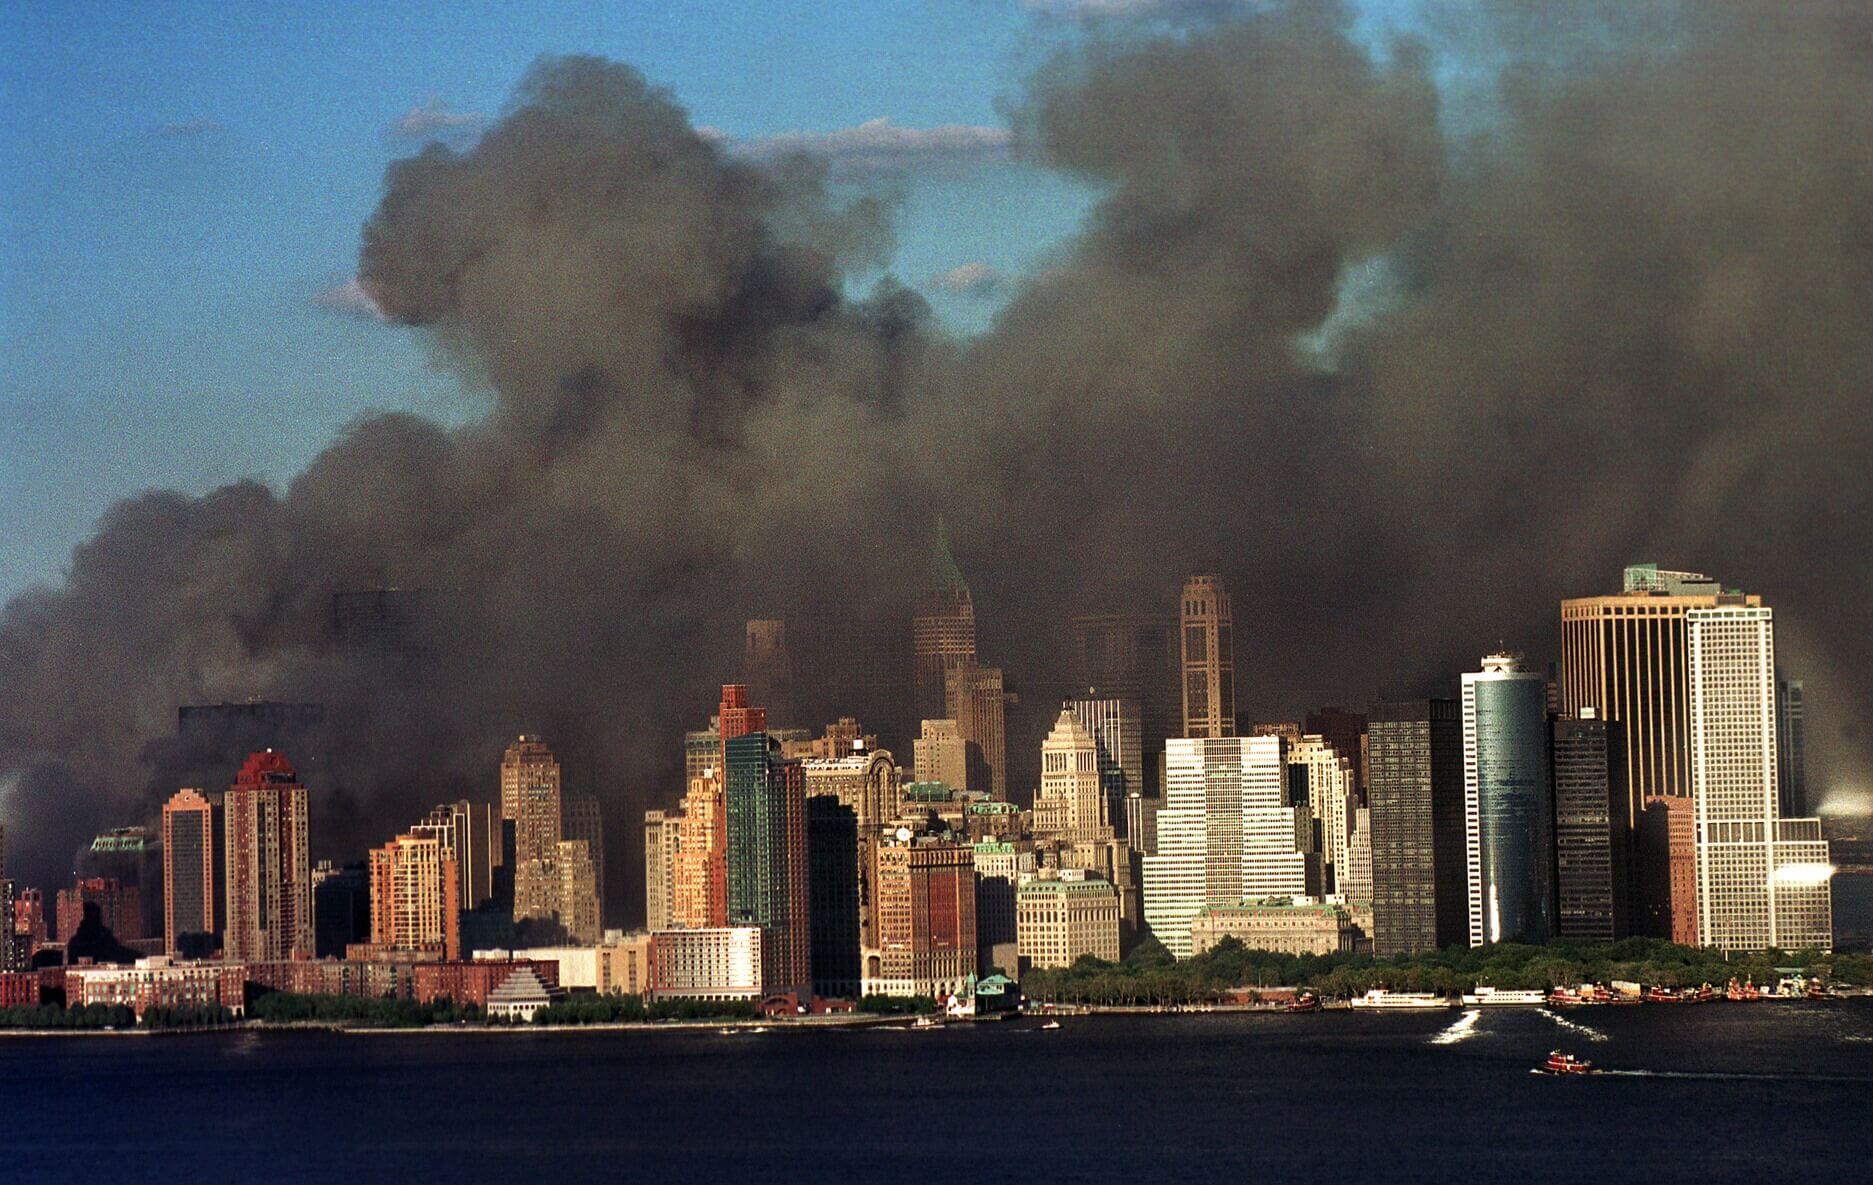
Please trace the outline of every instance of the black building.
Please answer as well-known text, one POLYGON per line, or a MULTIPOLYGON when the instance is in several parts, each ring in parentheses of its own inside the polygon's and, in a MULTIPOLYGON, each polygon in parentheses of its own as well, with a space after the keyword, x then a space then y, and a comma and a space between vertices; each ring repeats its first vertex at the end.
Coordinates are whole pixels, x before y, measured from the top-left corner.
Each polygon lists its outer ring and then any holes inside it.
POLYGON ((1553 769, 1559 938, 1611 941, 1626 936, 1630 927, 1626 879, 1632 838, 1624 824, 1626 795, 1623 727, 1603 719, 1562 717, 1553 722, 1553 769))
POLYGON ((1422 699, 1374 704, 1368 721, 1370 823, 1372 840, 1374 952, 1379 956, 1430 951, 1468 942, 1462 722, 1456 700, 1422 699))
POLYGON ((313 873, 313 897, 315 940, 315 954, 319 957, 344 957, 346 945, 369 941, 370 932, 369 876, 366 866, 360 862, 336 868, 323 862, 313 873))
POLYGON ((861 987, 858 833, 856 812, 833 795, 816 795, 807 799, 807 827, 809 878, 810 961, 813 993, 825 997, 856 998, 861 987))

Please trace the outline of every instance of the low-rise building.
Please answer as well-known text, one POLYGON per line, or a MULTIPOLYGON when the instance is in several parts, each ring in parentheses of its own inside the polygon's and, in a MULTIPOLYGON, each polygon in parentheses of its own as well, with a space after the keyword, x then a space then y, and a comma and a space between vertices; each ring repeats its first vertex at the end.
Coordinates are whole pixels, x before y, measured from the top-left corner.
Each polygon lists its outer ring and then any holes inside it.
POLYGON ((1201 910, 1191 925, 1192 954, 1203 954, 1227 938, 1234 938, 1250 949, 1295 955, 1349 953, 1356 951, 1361 934, 1349 910, 1344 906, 1284 898, 1273 898, 1259 901, 1210 906, 1201 910))
POLYGON ((1048 870, 1026 881, 1017 890, 1016 901, 1019 961, 1023 968, 1066 968, 1087 954, 1112 962, 1120 958, 1120 899, 1115 885, 1082 869, 1048 870))
POLYGON ((66 969, 65 988, 68 1006, 76 1007, 95 1004, 128 1006, 140 1019, 149 1008, 186 1008, 222 1006, 238 1017, 243 1012, 247 968, 238 963, 173 961, 165 955, 138 960, 134 966, 75 966, 66 969))
POLYGON ((264 989, 294 994, 337 995, 370 998, 392 997, 402 999, 413 999, 415 958, 397 960, 301 959, 247 963, 247 982, 264 989))
POLYGON ((545 985, 529 965, 515 970, 490 992, 486 1004, 486 1012, 489 1019, 517 1022, 531 1022, 538 1011, 564 996, 563 988, 545 985))

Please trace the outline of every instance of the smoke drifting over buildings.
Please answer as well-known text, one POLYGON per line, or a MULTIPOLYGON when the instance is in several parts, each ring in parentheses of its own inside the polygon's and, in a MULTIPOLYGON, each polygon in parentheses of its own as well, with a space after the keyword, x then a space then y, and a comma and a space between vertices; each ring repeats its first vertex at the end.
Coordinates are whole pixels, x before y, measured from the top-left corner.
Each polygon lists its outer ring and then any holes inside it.
POLYGON ((1636 43, 1614 36, 1542 58, 1500 41, 1501 84, 1486 112, 1442 110, 1429 49, 1399 42, 1375 61, 1333 4, 1279 5, 1232 20, 1094 35, 1037 74, 1013 115, 1022 150, 1104 189, 1083 234, 976 339, 949 339, 903 286, 852 299, 844 278, 888 257, 889 204, 843 192, 812 159, 737 160, 628 67, 585 58, 542 60, 473 147, 432 146, 393 167, 365 235, 359 279, 387 318, 418 329, 489 401, 486 417, 457 431, 402 414, 360 421, 282 492, 243 482, 198 498, 157 491, 116 506, 75 553, 64 585, 19 596, 0 613, 0 770, 14 867, 50 882, 81 837, 144 816, 180 784, 226 785, 234 770, 194 770, 175 739, 177 705, 255 698, 323 705, 315 846, 360 850, 438 801, 490 793, 502 745, 522 730, 550 737, 572 789, 601 795, 614 826, 679 794, 679 732, 706 721, 713 688, 739 671, 745 618, 907 606, 939 514, 974 587, 982 644, 1019 684, 1067 671, 1070 613, 1172 606, 1186 570, 1225 571, 1236 594, 1239 706, 1252 714, 1305 687, 1336 701, 1416 688, 1502 638, 1535 652, 1554 644, 1557 599, 1609 589, 1624 563, 1651 557, 1715 573, 1775 603, 1788 665, 1811 689, 1813 779, 1825 788, 1859 770, 1873 648, 1859 605, 1873 567, 1866 374, 1873 373, 1873 18, 1856 4, 1650 6, 1667 35, 1636 43), (437 590, 396 656, 336 643, 331 594, 383 586, 437 590))

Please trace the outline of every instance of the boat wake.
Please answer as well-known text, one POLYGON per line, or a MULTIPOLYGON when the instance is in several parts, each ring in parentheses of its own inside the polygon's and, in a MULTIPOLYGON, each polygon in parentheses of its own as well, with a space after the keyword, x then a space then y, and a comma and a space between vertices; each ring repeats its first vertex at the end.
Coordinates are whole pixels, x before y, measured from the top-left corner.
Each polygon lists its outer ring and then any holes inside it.
POLYGON ((1821 1075, 1653 1070, 1643 1069, 1602 1069, 1597 1072, 1603 1076, 1695 1080, 1768 1082, 1779 1081, 1873 1085, 1873 1078, 1821 1075))
POLYGON ((1456 1044, 1479 1034, 1477 1023, 1481 1012, 1473 1009, 1466 1011, 1455 1021, 1429 1039, 1432 1045, 1449 1045, 1456 1044))
POLYGON ((1604 1032, 1563 1016, 1549 1009, 1540 1009, 1541 1014, 1563 1029, 1579 1034, 1592 1042, 1606 1042, 1609 1038, 1604 1032))

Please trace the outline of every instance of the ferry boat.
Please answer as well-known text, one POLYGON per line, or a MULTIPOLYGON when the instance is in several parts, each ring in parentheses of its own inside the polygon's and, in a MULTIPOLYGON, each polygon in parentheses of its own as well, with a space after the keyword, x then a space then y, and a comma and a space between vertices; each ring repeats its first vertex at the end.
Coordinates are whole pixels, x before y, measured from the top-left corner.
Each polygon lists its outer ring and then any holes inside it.
POLYGON ((1501 989, 1479 984, 1473 991, 1462 994, 1462 1003, 1466 1007, 1517 1006, 1541 1006, 1547 1003, 1548 998, 1545 992, 1538 990, 1501 989))
POLYGON ((1569 1076, 1591 1074, 1598 1072, 1591 1063, 1572 1054, 1556 1050, 1550 1052, 1543 1064, 1532 1071, 1534 1073, 1555 1076, 1569 1076))
POLYGON ((1383 989, 1371 989, 1362 996, 1352 998, 1348 1003, 1355 1009, 1390 1010, 1431 1010, 1452 1007, 1449 998, 1441 994, 1424 992, 1396 992, 1383 989))

